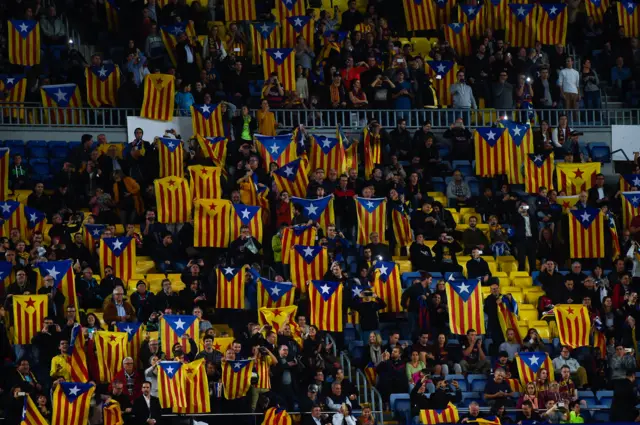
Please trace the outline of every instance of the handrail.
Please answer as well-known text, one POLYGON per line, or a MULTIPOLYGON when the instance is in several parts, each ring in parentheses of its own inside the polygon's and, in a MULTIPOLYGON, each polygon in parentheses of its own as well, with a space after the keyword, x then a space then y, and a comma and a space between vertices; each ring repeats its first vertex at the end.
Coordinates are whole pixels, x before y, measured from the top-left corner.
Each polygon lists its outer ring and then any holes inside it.
POLYGON ((361 394, 364 394, 364 402, 368 404, 370 395, 368 389, 368 382, 366 376, 360 369, 356 369, 356 385, 358 392, 360 404, 363 402, 361 394))
POLYGON ((375 413, 379 416, 377 419, 377 423, 382 424, 384 423, 383 404, 382 397, 379 391, 375 387, 371 387, 371 401, 372 399, 371 405, 372 411, 378 412, 380 413, 375 413))
POLYGON ((350 382, 353 382, 352 377, 351 362, 346 352, 341 352, 340 355, 340 361, 343 371, 346 375, 350 382))
POLYGON ((334 357, 337 356, 337 348, 336 343, 333 337, 328 333, 325 336, 325 340, 326 344, 332 343, 332 350, 334 357))

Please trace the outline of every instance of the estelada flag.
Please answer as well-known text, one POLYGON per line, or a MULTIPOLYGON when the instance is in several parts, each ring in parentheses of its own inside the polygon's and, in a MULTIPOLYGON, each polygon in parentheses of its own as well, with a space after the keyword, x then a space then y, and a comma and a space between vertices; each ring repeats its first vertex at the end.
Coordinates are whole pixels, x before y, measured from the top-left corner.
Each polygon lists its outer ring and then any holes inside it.
POLYGON ((402 246, 406 247, 410 246, 413 241, 413 236, 410 224, 410 218, 405 209, 404 205, 395 203, 391 204, 391 217, 393 230, 398 246, 402 246))
MULTIPOLYGON (((42 277, 51 276, 54 280, 54 288, 61 293, 65 297, 64 302, 64 308, 71 306, 76 307, 76 316, 79 320, 79 310, 75 280, 72 260, 62 260, 60 261, 51 261, 38 263, 38 269, 42 277)), ((124 277, 117 275, 119 277, 124 281, 124 277)))
POLYGON ((223 199, 196 199, 194 203, 194 247, 203 247, 224 248, 228 247, 230 234, 229 229, 231 201, 223 199))
POLYGON ((242 397, 246 395, 251 385, 251 379, 253 368, 253 360, 243 360, 223 361, 222 366, 222 375, 221 379, 223 384, 225 398, 228 400, 233 400, 242 397))
POLYGON ((280 167, 293 161, 298 158, 297 151, 297 144, 296 144, 292 134, 288 134, 275 136, 266 136, 255 134, 254 139, 257 149, 263 161, 265 171, 269 171, 268 168, 271 163, 274 162, 280 167))
POLYGON ((224 0, 224 7, 226 20, 230 22, 237 21, 254 21, 257 19, 256 6, 256 2, 252 0, 224 0))
POLYGON ((374 274, 373 287, 374 292, 388 305, 383 309, 379 310, 380 314, 388 312, 395 313, 403 311, 401 304, 401 299, 402 291, 400 273, 398 265, 392 261, 377 261, 374 266, 373 270, 374 274))
POLYGON ((199 144, 204 155, 212 161, 215 166, 221 167, 224 169, 226 161, 228 139, 222 136, 216 137, 203 137, 199 135, 196 135, 199 144))
POLYGON ((510 0, 490 0, 485 3, 486 9, 485 13, 486 25, 487 28, 492 28, 494 31, 500 29, 505 29, 507 12, 507 5, 510 0))
POLYGON ((574 349, 580 347, 589 346, 589 339, 591 327, 591 322, 589 312, 586 306, 575 304, 560 304, 554 306, 554 314, 557 322, 560 344, 574 349))
POLYGON ((486 25, 485 12, 486 8, 485 5, 460 5, 459 14, 459 22, 463 22, 467 24, 469 31, 469 35, 472 37, 480 37, 484 35, 486 25))
MULTIPOLYGON (((283 22, 282 47, 288 47, 293 48, 297 45, 297 37, 302 36, 313 51, 314 47, 315 20, 311 16, 305 15, 300 15, 296 16, 288 16, 283 22)), ((304 0, 298 0, 298 2, 302 2, 304 0)))
POLYGON ((555 380, 552 360, 546 352, 520 352, 516 353, 515 360, 518 368, 518 372, 521 382, 524 387, 530 382, 536 382, 540 371, 544 368, 548 373, 548 377, 551 382, 555 380))
POLYGON ((309 182, 308 171, 309 173, 308 163, 305 158, 298 158, 293 161, 284 165, 273 172, 272 176, 277 187, 280 192, 286 192, 293 196, 298 197, 305 196, 309 182))
POLYGON ((508 169, 508 157, 509 147, 508 134, 505 128, 487 127, 477 127, 474 136, 474 141, 476 164, 476 175, 484 177, 491 177, 499 175, 506 174, 508 169))
POLYGON ((535 47, 537 26, 536 13, 536 4, 524 4, 510 3, 508 6, 506 22, 506 39, 512 46, 527 47, 535 47))
POLYGON ((201 199, 218 199, 222 198, 222 185, 221 180, 223 173, 222 169, 220 167, 196 165, 188 166, 188 170, 190 175, 190 190, 194 200, 201 199))
POLYGON ((262 243, 263 232, 262 219, 262 212, 260 207, 237 204, 232 204, 229 229, 230 231, 229 240, 232 242, 239 238, 241 234, 241 227, 245 225, 248 226, 251 233, 251 236, 258 240, 258 242, 262 243))
POLYGON ((263 421, 261 425, 292 425, 293 423, 291 417, 285 409, 278 407, 271 407, 265 412, 263 421))
POLYGON ((336 137, 341 141, 344 148, 345 158, 345 167, 346 171, 353 169, 357 170, 358 166, 358 143, 357 139, 349 139, 344 132, 342 128, 339 125, 336 129, 336 137))
POLYGON ((175 49, 178 44, 178 38, 185 33, 189 39, 196 36, 195 27, 194 29, 193 21, 189 21, 185 22, 175 22, 169 26, 161 26, 161 37, 169 57, 173 65, 177 67, 176 53, 175 49))
MULTIPOLYGON (((25 110, 24 105, 20 105, 25 102, 27 83, 26 75, 14 75, 0 74, 0 90, 4 95, 0 102, 3 107, 3 115, 15 118, 24 119, 25 110), (16 107, 11 107, 13 103, 16 107)), ((0 199, 7 199, 3 196, 0 196, 0 199)), ((4 175, 0 171, 0 176, 4 175)))
POLYGON ((20 326, 14 326, 14 344, 30 344, 34 336, 40 332, 44 319, 48 314, 48 295, 13 295, 13 323, 20 326))
POLYGON ((10 165, 9 154, 10 153, 8 148, 0 148, 0 199, 7 199, 9 194, 8 181, 9 183, 9 169, 10 165))
POLYGON ((376 386, 377 382, 377 373, 376 368, 373 362, 369 362, 365 367, 363 371, 368 382, 370 386, 376 386))
POLYGON ((371 178, 374 168, 378 165, 382 163, 382 143, 380 134, 373 134, 370 132, 368 127, 365 127, 363 132, 364 154, 365 177, 369 179, 371 178))
POLYGON ((246 267, 237 268, 229 267, 216 267, 217 292, 215 309, 245 309, 245 277, 246 267))
POLYGON ((225 132, 223 123, 222 104, 218 103, 219 104, 195 104, 190 107, 192 120, 193 133, 203 137, 221 137, 225 136, 225 132))
POLYGON ((85 73, 87 96, 87 103, 94 108, 98 108, 105 105, 112 106, 117 106, 117 100, 118 90, 120 86, 120 71, 117 65, 109 64, 104 64, 100 66, 92 66, 85 69, 85 73))
POLYGON ((260 277, 257 281, 257 302, 258 308, 264 307, 273 308, 288 306, 293 304, 295 293, 295 286, 290 282, 279 282, 260 277))
POLYGON ((622 203, 623 228, 628 229, 632 220, 637 216, 640 215, 640 191, 633 192, 623 192, 621 197, 622 203))
POLYGON ((234 337, 220 337, 216 336, 214 339, 213 345, 213 349, 219 352, 224 355, 226 351, 231 345, 235 339, 234 337))
POLYGON ((478 334, 485 334, 485 329, 482 294, 479 280, 475 279, 470 279, 466 280, 450 281, 446 285, 447 300, 448 306, 451 332, 456 335, 465 335, 471 329, 475 330, 478 334))
POLYGON ((333 204, 333 197, 330 195, 322 198, 314 199, 308 199, 293 197, 291 199, 291 204, 295 205, 297 204, 301 206, 307 218, 320 224, 320 226, 326 234, 329 224, 335 223, 335 220, 333 204))
POLYGON ((275 0, 276 6, 277 17, 280 21, 284 21, 286 18, 294 16, 302 16, 306 14, 305 0, 275 0))
POLYGON ((169 176, 184 177, 184 153, 182 140, 171 138, 157 137, 155 138, 157 145, 159 162, 160 178, 169 177, 169 176))
POLYGON ((114 275, 121 279, 125 282, 132 278, 135 271, 136 261, 136 244, 132 237, 121 237, 105 238, 101 239, 99 250, 100 268, 101 275, 104 276, 104 268, 108 265, 113 267, 114 275))
POLYGON ((112 399, 110 399, 103 404, 103 421, 104 425, 124 425, 121 408, 119 403, 112 399))
POLYGON ((8 20, 7 24, 8 32, 8 46, 9 52, 8 59, 11 64, 25 66, 33 66, 40 63, 40 55, 41 51, 40 40, 40 27, 38 21, 34 20, 8 20))
POLYGON ((433 30, 437 29, 435 10, 432 0, 403 0, 403 6, 407 28, 408 31, 427 30, 433 30))
POLYGON ((96 355, 99 373, 98 379, 100 383, 111 383, 116 375, 122 367, 122 362, 127 355, 128 338, 127 333, 119 332, 98 331, 94 333, 94 339, 96 350, 96 355))
POLYGON ((20 425, 49 425, 48 421, 43 417, 40 411, 36 405, 31 398, 32 397, 28 394, 24 396, 24 402, 22 411, 22 415, 20 425))
POLYGON ((261 64, 262 60, 262 53, 264 49, 280 47, 280 36, 279 27, 274 21, 264 21, 260 22, 251 22, 250 30, 252 41, 252 64, 261 64))
POLYGON ((201 358, 184 365, 180 370, 182 377, 182 383, 186 401, 185 408, 176 406, 173 411, 179 413, 193 414, 198 413, 211 413, 208 378, 206 372, 205 359, 201 358))
POLYGON ((547 152, 536 154, 528 154, 525 162, 525 166, 524 170, 525 174, 524 180, 525 184, 525 191, 532 194, 537 193, 540 187, 545 187, 549 190, 554 189, 553 180, 553 174, 555 169, 554 154, 547 152))
POLYGON ((358 224, 357 245, 367 245, 370 241, 370 235, 374 232, 378 233, 381 242, 384 243, 386 240, 386 198, 370 198, 356 197, 355 201, 358 220, 358 224))
POLYGON ((175 89, 175 77, 171 75, 159 74, 150 74, 144 77, 144 93, 143 102, 140 114, 141 118, 164 121, 172 121, 174 113, 175 89))
POLYGON ((161 407, 164 409, 175 408, 186 408, 187 404, 182 378, 181 369, 188 365, 177 361, 160 361, 158 364, 158 374, 157 378, 158 386, 158 395, 161 407))
POLYGON ((50 85, 42 86, 40 91, 43 105, 46 109, 44 119, 50 123, 65 124, 81 124, 85 121, 80 109, 82 106, 82 101, 79 89, 76 84, 68 83, 69 84, 50 85))
POLYGON ((293 249, 290 251, 289 256, 291 279, 296 288, 302 292, 306 292, 306 285, 311 280, 320 280, 328 270, 329 266, 328 262, 329 258, 327 248, 320 246, 293 245, 293 249))
POLYGON ((557 203, 561 206, 563 215, 564 214, 569 214, 569 212, 575 205, 578 201, 580 196, 576 195, 571 195, 573 196, 558 196, 557 199, 557 203))
POLYGON ((440 424, 447 424, 456 423, 459 421, 459 417, 457 409, 450 401, 445 409, 424 409, 420 410, 420 420, 421 424, 429 425, 440 424))
POLYGON ((537 32, 538 40, 544 45, 565 44, 566 35, 568 20, 568 15, 567 4, 563 3, 541 3, 538 7, 538 13, 537 32))
POLYGON ((119 16, 120 8, 117 4, 115 0, 107 0, 103 3, 105 4, 105 9, 107 20, 108 28, 109 32, 117 32, 119 28, 119 16))
POLYGON ((637 3, 631 1, 617 2, 618 22, 620 27, 622 27, 624 37, 637 37, 640 33, 640 11, 637 7, 637 3))
POLYGON ((89 379, 89 374, 86 355, 86 340, 81 326, 76 323, 71 331, 68 353, 70 357, 71 373, 71 379, 75 382, 87 382, 89 379))
POLYGON ((47 223, 46 214, 34 208, 29 207, 25 205, 24 211, 26 222, 26 237, 29 238, 36 232, 44 232, 44 228, 47 223))
POLYGON ((296 316, 298 307, 295 305, 271 308, 263 307, 259 308, 258 313, 259 324, 262 326, 265 325, 270 325, 273 329, 276 332, 280 331, 285 324, 295 324, 296 316))
POLYGON ((452 13, 453 9, 456 5, 456 0, 433 0, 435 5, 434 9, 436 16, 436 20, 438 27, 441 27, 448 24, 452 22, 452 13))
POLYGON ((603 216, 598 208, 586 207, 588 208, 577 210, 571 210, 569 213, 569 237, 570 257, 575 259, 588 258, 601 258, 605 256, 604 232, 603 216))
POLYGON ((283 229, 282 238, 282 258, 283 264, 290 264, 290 255, 295 245, 312 246, 316 245, 317 230, 315 226, 307 225, 298 225, 283 229))
POLYGON ((320 330, 335 332, 343 332, 343 287, 341 283, 337 282, 318 280, 312 280, 309 285, 310 323, 316 326, 320 330))
POLYGON ((498 304, 498 318, 504 336, 506 340, 508 330, 510 329, 514 330, 516 341, 520 344, 522 344, 522 339, 519 332, 518 322, 519 308, 517 301, 514 298, 507 295, 502 295, 500 304, 498 304))
POLYGON ((556 164, 557 190, 560 192, 564 191, 568 195, 579 195, 582 191, 586 191, 595 185, 596 176, 601 170, 601 162, 592 162, 590 163, 560 163, 556 164))
POLYGON ((437 94, 437 99, 440 106, 448 106, 453 104, 452 95, 449 90, 450 85, 456 81, 456 75, 458 67, 454 61, 426 61, 425 68, 426 71, 431 78, 437 94))
MULTIPOLYGON (((285 91, 296 91, 295 62, 295 53, 293 48, 265 48, 263 54, 263 69, 265 78, 269 78, 274 72, 278 77, 279 81, 285 91)), ((303 0, 297 0, 300 2, 303 0)))
POLYGON ((26 224, 27 222, 24 211, 24 205, 17 201, 6 200, 0 204, 0 235, 3 236, 9 237, 11 230, 15 228, 19 230, 21 235, 26 233, 26 224))
POLYGON ((56 385, 52 398, 52 418, 51 425, 84 425, 88 423, 88 419, 91 409, 90 405, 96 387, 93 383, 61 382, 56 385))
POLYGON ((84 224, 84 243, 91 253, 94 253, 99 242, 102 234, 106 228, 106 224, 84 224))
POLYGON ((626 174, 624 175, 620 175, 620 192, 628 192, 640 190, 640 174, 626 174))
POLYGON ((449 23, 443 27, 446 40, 456 52, 458 55, 465 56, 471 55, 471 42, 468 25, 464 23, 449 23))
POLYGON ((310 139, 310 148, 309 161, 311 170, 323 169, 327 176, 330 170, 335 169, 339 176, 347 171, 345 154, 343 145, 340 138, 332 138, 324 136, 320 136, 312 135, 310 139))
POLYGON ((588 17, 593 18, 596 24, 602 24, 604 15, 607 10, 609 6, 609 0, 585 0, 585 7, 588 17))
POLYGON ((142 343, 144 339, 145 327, 143 322, 120 322, 116 323, 116 327, 119 332, 126 333, 127 337, 127 355, 133 358, 135 366, 136 364, 137 366, 140 359, 139 355, 142 343))
POLYGON ((174 223, 183 223, 191 220, 192 198, 188 181, 180 177, 172 176, 154 180, 155 191, 158 222, 167 224, 174 223))
POLYGON ((5 261, 0 261, 0 284, 6 292, 7 287, 15 280, 15 273, 13 270, 13 263, 5 261))
POLYGON ((502 120, 501 124, 506 128, 508 140, 507 145, 507 151, 508 157, 507 162, 508 166, 507 173, 508 182, 511 184, 523 184, 525 180, 523 174, 523 170, 528 154, 534 151, 533 142, 533 135, 531 127, 528 123, 524 124, 508 120, 502 120))
POLYGON ((163 315, 160 320, 159 326, 160 338, 163 350, 167 359, 173 359, 173 346, 179 343, 182 345, 183 351, 187 355, 191 350, 191 345, 189 339, 197 340, 199 333, 199 321, 196 316, 190 315, 163 315))

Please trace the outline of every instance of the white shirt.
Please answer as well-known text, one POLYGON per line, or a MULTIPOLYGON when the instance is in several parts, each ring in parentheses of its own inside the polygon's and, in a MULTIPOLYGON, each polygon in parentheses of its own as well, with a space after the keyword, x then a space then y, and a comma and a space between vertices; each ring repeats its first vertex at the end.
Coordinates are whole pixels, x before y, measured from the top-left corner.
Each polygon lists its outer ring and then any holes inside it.
POLYGON ((191 47, 187 45, 185 45, 185 47, 187 63, 193 63, 194 61, 194 56, 191 47))
POLYGON ((558 86, 560 86, 563 92, 568 93, 579 94, 579 82, 580 78, 579 73, 575 69, 571 69, 565 68, 559 72, 558 82, 558 86))
POLYGON ((530 222, 530 218, 527 214, 527 216, 523 216, 525 223, 525 236, 528 237, 532 237, 531 227, 530 222))
POLYGON ((605 198, 604 189, 600 187, 598 189, 597 187, 598 196, 598 200, 605 198))

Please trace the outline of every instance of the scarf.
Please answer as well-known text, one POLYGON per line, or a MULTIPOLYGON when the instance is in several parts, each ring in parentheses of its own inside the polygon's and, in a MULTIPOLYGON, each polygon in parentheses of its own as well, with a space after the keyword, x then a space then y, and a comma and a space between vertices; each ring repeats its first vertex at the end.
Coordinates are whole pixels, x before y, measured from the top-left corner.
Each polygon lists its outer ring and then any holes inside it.
POLYGON ((381 348, 380 346, 376 346, 370 345, 370 352, 371 362, 375 365, 379 364, 382 360, 382 355, 381 348))
POLYGON ((331 102, 333 103, 340 102, 341 100, 341 87, 333 84, 330 87, 331 102))

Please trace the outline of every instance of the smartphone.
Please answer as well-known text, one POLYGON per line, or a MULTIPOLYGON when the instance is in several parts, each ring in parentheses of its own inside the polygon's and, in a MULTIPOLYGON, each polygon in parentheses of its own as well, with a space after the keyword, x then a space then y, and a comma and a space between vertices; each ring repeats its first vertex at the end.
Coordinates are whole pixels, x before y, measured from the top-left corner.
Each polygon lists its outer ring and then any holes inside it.
POLYGON ((396 59, 397 63, 402 63, 405 61, 402 59, 397 59, 397 61, 396 59))
POLYGON ((240 52, 241 49, 237 47, 233 49, 235 53, 236 52, 240 52))

